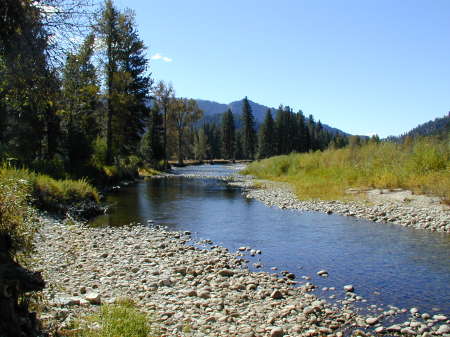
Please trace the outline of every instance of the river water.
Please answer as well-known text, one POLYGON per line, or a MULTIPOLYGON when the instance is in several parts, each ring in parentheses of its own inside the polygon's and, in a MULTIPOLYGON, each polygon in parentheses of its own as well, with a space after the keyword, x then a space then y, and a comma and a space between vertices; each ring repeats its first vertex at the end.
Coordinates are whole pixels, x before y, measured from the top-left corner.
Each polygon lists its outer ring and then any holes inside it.
MULTIPOLYGON (((313 212, 302 212, 268 207, 258 201, 244 198, 240 188, 230 186, 220 180, 209 178, 188 178, 179 176, 139 182, 108 196, 108 201, 115 205, 111 214, 100 216, 92 221, 97 224, 121 225, 133 222, 145 223, 149 220, 174 230, 191 231, 196 240, 208 239, 233 251, 242 246, 263 250, 262 254, 255 257, 246 256, 251 270, 253 263, 260 262, 263 266, 260 270, 272 272, 271 267, 292 272, 297 276, 297 280, 307 282, 301 276, 312 277, 309 281, 320 287, 314 292, 325 299, 334 294, 337 299, 344 297, 343 286, 351 283, 355 288, 355 292, 368 301, 362 305, 366 309, 373 305, 386 310, 392 305, 402 308, 418 307, 421 312, 450 314, 450 235, 405 228, 397 225, 381 224, 354 218, 313 212), (318 277, 316 272, 322 269, 329 271, 329 278, 318 277), (322 291, 321 287, 336 287, 336 291, 322 291)), ((206 175, 210 177, 228 175, 236 172, 229 166, 205 165, 176 169, 177 173, 206 175)))

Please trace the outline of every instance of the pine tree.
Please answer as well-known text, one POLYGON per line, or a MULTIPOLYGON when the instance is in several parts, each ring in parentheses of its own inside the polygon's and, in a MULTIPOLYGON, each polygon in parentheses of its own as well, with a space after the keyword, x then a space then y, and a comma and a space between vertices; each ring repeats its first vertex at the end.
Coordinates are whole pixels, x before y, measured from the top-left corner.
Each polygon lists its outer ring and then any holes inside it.
POLYGON ((147 113, 146 103, 148 99, 148 93, 151 82, 150 76, 146 74, 148 61, 145 57, 145 46, 135 30, 134 14, 130 11, 122 13, 114 7, 112 0, 106 0, 104 6, 101 17, 97 24, 98 37, 103 41, 104 48, 106 113, 107 162, 111 165, 114 155, 126 156, 136 152, 144 126, 143 121, 147 113))
POLYGON ((241 117, 243 123, 242 134, 242 150, 244 159, 254 159, 256 151, 256 138, 255 123, 254 118, 251 107, 246 96, 243 100, 242 116, 241 117))
POLYGON ((113 141, 117 150, 120 155, 125 156, 136 153, 139 142, 144 129, 144 121, 148 114, 147 102, 152 81, 147 71, 148 61, 145 55, 146 49, 135 28, 136 24, 133 12, 129 10, 120 15, 118 25, 119 32, 118 57, 118 73, 115 78, 116 84, 116 95, 119 99, 115 101, 115 105, 119 111, 115 115, 113 121, 113 130, 114 134, 113 141))
POLYGON ((150 115, 148 119, 147 130, 142 138, 140 146, 140 153, 143 159, 147 162, 153 167, 157 167, 157 163, 164 158, 163 139, 163 125, 162 117, 159 110, 159 106, 155 104, 150 111, 150 115))
POLYGON ((300 109, 296 116, 297 118, 298 131, 297 144, 296 150, 299 152, 308 152, 310 148, 310 140, 308 128, 305 121, 305 118, 302 111, 300 109))
POLYGON ((99 126, 97 120, 97 111, 99 104, 99 86, 95 67, 92 62, 92 58, 94 50, 94 35, 90 34, 85 40, 78 53, 68 55, 63 72, 62 83, 63 108, 61 112, 62 119, 61 123, 65 138, 65 147, 67 154, 69 165, 69 170, 74 172, 82 166, 86 164, 92 152, 92 145, 99 131, 99 126))
POLYGON ((261 159, 270 157, 275 154, 274 147, 274 140, 275 136, 274 131, 275 129, 273 117, 270 109, 268 109, 265 117, 264 121, 259 130, 259 153, 258 157, 261 159))
POLYGON ((222 119, 222 153, 224 159, 234 159, 235 149, 235 131, 234 118, 232 113, 230 109, 224 112, 222 119))
POLYGON ((112 0, 106 0, 102 11, 102 15, 97 24, 96 29, 98 33, 98 37, 103 41, 105 56, 104 64, 105 68, 106 112, 106 137, 107 149, 106 160, 107 164, 111 164, 113 160, 113 134, 112 125, 114 113, 113 98, 115 93, 114 82, 114 76, 116 76, 118 68, 118 62, 119 50, 115 47, 118 45, 119 35, 119 26, 118 28, 120 12, 113 6, 112 0))

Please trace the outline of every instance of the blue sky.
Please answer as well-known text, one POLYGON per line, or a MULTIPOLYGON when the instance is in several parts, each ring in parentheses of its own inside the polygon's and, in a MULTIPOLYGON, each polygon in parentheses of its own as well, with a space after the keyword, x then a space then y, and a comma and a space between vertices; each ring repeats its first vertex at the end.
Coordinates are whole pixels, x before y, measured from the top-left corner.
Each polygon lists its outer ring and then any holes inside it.
POLYGON ((170 0, 160 1, 116 0, 116 6, 135 9, 139 34, 148 47, 149 57, 153 57, 150 67, 154 78, 172 82, 178 96, 206 99, 226 103, 246 97, 261 104, 276 107, 280 104, 289 105, 296 111, 300 109, 307 115, 312 114, 323 122, 353 134, 378 134, 383 137, 403 133, 419 124, 446 114, 450 109, 450 0, 397 1, 387 0, 226 0, 170 0))

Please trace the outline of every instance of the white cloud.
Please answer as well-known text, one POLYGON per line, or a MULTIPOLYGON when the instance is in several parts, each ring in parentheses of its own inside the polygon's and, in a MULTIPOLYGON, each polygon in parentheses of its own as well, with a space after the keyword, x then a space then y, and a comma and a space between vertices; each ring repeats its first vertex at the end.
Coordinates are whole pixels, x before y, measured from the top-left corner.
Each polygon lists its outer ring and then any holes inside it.
POLYGON ((170 58, 166 56, 164 56, 158 53, 157 53, 151 56, 152 61, 153 60, 163 60, 165 62, 170 62, 174 61, 170 58))

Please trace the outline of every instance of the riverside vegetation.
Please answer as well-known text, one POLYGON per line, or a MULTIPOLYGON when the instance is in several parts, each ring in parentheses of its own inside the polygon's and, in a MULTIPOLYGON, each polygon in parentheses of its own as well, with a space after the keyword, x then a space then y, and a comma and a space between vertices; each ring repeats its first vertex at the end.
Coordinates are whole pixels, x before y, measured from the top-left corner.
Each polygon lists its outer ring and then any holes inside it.
POLYGON ((287 155, 274 157, 252 163, 243 172, 259 178, 286 182, 292 185, 299 199, 348 199, 352 197, 345 192, 350 188, 368 189, 375 188, 387 189, 398 188, 409 189, 416 193, 425 193, 440 197, 444 203, 450 204, 450 144, 447 137, 443 140, 432 138, 422 138, 411 141, 400 143, 371 141, 363 145, 350 145, 341 149, 330 149, 309 153, 294 153, 287 155))

